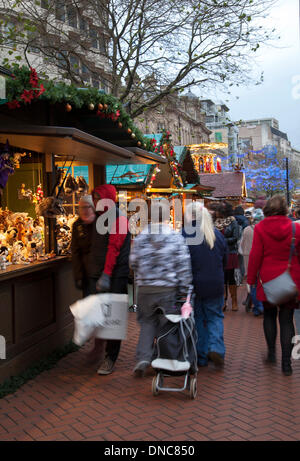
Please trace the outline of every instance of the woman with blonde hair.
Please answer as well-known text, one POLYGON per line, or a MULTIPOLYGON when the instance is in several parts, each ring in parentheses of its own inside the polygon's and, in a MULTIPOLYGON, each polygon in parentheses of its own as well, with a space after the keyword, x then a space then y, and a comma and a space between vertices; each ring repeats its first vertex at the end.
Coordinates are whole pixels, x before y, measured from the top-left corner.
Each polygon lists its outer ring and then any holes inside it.
POLYGON ((193 281, 195 296, 195 304, 194 309, 195 319, 198 336, 197 349, 199 366, 206 366, 208 363, 208 359, 212 359, 216 366, 223 366, 225 353, 225 348, 223 335, 224 331, 223 323, 224 315, 222 310, 224 302, 224 267, 226 266, 227 254, 227 245, 222 233, 215 229, 210 212, 199 202, 193 202, 186 207, 185 216, 185 223, 183 233, 190 251, 192 267, 193 281))

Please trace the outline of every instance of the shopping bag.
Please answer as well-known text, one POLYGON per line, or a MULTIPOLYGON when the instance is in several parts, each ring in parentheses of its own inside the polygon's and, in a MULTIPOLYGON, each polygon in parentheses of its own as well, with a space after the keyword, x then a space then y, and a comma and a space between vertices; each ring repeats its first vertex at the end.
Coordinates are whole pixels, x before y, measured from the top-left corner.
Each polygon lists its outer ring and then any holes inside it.
POLYGON ((74 317, 74 321, 75 325, 74 330, 73 341, 76 345, 81 346, 93 336, 94 336, 96 328, 104 324, 104 314, 101 308, 101 298, 106 295, 100 294, 92 295, 80 300, 79 300, 69 307, 74 317))
POLYGON ((102 325, 96 329, 95 336, 98 338, 112 340, 122 340, 126 339, 127 334, 128 316, 128 295, 124 294, 105 293, 101 295, 100 303, 101 305, 101 310, 104 316, 104 320, 102 325))

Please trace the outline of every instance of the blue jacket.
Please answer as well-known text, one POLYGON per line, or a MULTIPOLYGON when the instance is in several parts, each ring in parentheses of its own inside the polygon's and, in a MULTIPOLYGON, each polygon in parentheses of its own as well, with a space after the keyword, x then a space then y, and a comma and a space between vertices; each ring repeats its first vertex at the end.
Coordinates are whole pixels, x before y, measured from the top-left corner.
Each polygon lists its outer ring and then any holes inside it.
MULTIPOLYGON (((194 290, 194 292, 204 298, 216 298, 224 295, 224 270, 226 266, 228 249, 226 241, 221 232, 215 229, 216 241, 213 249, 211 250, 205 241, 199 245, 188 245, 191 257, 194 290)), ((191 238, 194 236, 190 234, 187 234, 183 228, 183 236, 191 238)))

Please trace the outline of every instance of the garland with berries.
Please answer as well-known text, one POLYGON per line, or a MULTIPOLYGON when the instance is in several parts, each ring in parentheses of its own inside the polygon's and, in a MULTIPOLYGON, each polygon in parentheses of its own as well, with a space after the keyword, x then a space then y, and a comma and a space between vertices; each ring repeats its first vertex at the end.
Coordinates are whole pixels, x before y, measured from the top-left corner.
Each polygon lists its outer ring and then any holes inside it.
POLYGON ((13 110, 32 103, 37 99, 49 101, 52 104, 58 103, 65 104, 65 108, 66 112, 71 112, 73 108, 78 109, 87 109, 91 111, 95 111, 100 120, 107 119, 116 124, 116 128, 126 131, 129 137, 135 141, 137 146, 153 152, 154 150, 149 139, 143 136, 143 133, 137 128, 119 100, 110 94, 101 93, 98 89, 89 87, 85 88, 79 88, 72 84, 67 84, 64 82, 56 82, 49 80, 41 80, 34 69, 14 64, 6 67, 12 72, 12 76, 6 80, 6 90, 8 103, 4 104, 10 109, 13 110))

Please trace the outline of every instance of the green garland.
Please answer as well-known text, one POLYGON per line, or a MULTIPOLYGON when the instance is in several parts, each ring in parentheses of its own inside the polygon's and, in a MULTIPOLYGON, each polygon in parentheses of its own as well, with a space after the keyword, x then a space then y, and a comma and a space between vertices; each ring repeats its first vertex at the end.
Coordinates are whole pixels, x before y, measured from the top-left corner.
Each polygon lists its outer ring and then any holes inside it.
MULTIPOLYGON (((143 136, 143 133, 137 128, 119 100, 112 95, 99 92, 96 88, 86 87, 88 88, 78 88, 73 84, 70 85, 63 82, 56 82, 49 80, 43 80, 39 79, 39 84, 44 89, 43 93, 39 95, 39 100, 46 100, 53 104, 58 103, 66 104, 67 110, 71 110, 73 107, 77 109, 94 107, 94 111, 98 111, 99 121, 103 118, 111 119, 117 128, 124 130, 136 142, 137 146, 153 152, 154 150, 149 139, 143 136), (98 108, 99 104, 104 107, 99 110, 98 108)), ((26 102, 20 97, 27 88, 31 88, 29 84, 32 70, 24 65, 20 67, 17 63, 10 66, 5 66, 12 72, 13 76, 7 78, 6 85, 7 100, 9 105, 13 102, 17 101, 19 105, 24 105, 32 103, 26 102)))
POLYGON ((30 380, 34 379, 37 376, 44 371, 52 369, 57 363, 60 359, 71 353, 78 351, 80 348, 71 342, 62 348, 56 349, 47 357, 41 360, 34 364, 18 376, 14 376, 4 381, 0 386, 0 399, 6 396, 15 392, 23 385, 30 380))

